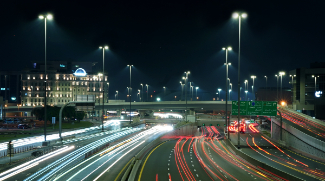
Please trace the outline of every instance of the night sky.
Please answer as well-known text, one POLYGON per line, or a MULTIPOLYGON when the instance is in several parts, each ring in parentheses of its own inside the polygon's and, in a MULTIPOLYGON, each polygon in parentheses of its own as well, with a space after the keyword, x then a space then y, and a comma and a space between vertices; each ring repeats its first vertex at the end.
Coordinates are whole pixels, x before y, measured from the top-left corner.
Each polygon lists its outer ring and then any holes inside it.
MULTIPOLYGON (((140 83, 149 84, 149 94, 153 91, 162 92, 165 85, 170 92, 179 91, 181 87, 179 82, 185 71, 190 71, 189 80, 196 86, 200 87, 199 92, 214 97, 218 88, 222 88, 222 97, 224 97, 225 83, 225 53, 221 48, 230 45, 233 49, 229 54, 228 61, 233 64, 229 69, 229 75, 235 93, 237 89, 238 53, 238 20, 234 20, 231 16, 234 11, 239 10, 246 12, 248 17, 242 20, 241 53, 241 86, 244 87, 244 80, 248 78, 250 87, 252 83, 251 75, 256 75, 255 84, 256 89, 266 86, 264 75, 268 76, 268 86, 276 86, 276 79, 274 75, 281 71, 287 71, 302 67, 308 68, 311 62, 323 61, 325 36, 324 35, 324 13, 325 1, 236 1, 232 0, 224 1, 156 1, 75 1, 71 2, 63 1, 39 1, 35 3, 28 1, 1 2, 0 7, 1 26, 0 33, 1 49, 1 63, 0 70, 7 71, 22 70, 26 68, 31 68, 31 63, 35 61, 44 61, 44 21, 37 19, 41 13, 52 13, 55 18, 47 23, 47 60, 91 62, 97 62, 96 71, 102 71, 102 51, 97 48, 101 45, 109 45, 110 49, 105 55, 105 72, 108 72, 110 87, 110 97, 114 96, 115 90, 119 90, 120 94, 126 93, 129 82, 129 70, 126 66, 130 63, 134 65, 132 72, 132 87, 136 90, 140 88, 140 83)), ((290 87, 288 74, 283 79, 283 87, 290 87)), ((234 99, 238 94, 233 93, 234 99)))

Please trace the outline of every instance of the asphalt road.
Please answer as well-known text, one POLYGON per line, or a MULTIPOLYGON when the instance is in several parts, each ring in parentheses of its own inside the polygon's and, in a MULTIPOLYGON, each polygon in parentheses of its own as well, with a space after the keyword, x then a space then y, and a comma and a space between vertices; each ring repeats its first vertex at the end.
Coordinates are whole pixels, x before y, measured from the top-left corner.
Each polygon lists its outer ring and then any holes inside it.
POLYGON ((123 174, 119 174, 123 168, 126 168, 126 164, 148 143, 160 136, 161 136, 162 132, 153 131, 149 134, 143 135, 137 134, 131 141, 123 143, 122 145, 115 148, 103 155, 102 156, 98 155, 91 157, 77 165, 71 168, 63 170, 59 175, 64 174, 59 177, 57 176, 55 180, 113 180, 117 180, 117 175, 121 176, 123 174))
POLYGON ((74 145, 74 148, 68 151, 55 156, 51 158, 41 162, 36 166, 29 169, 21 172, 8 179, 9 180, 16 180, 18 181, 23 180, 28 177, 45 167, 61 158, 66 155, 73 152, 74 151, 78 150, 80 148, 84 147, 84 146, 89 144, 106 137, 110 135, 112 135, 115 133, 106 135, 104 134, 100 136, 94 137, 89 139, 81 140, 80 141, 68 144, 66 144, 64 145, 70 146, 74 145))
POLYGON ((179 140, 179 139, 166 142, 157 147, 151 154, 148 158, 144 166, 142 171, 140 180, 144 181, 151 180, 169 180, 167 179, 176 180, 188 180, 188 178, 194 178, 194 180, 200 180, 204 181, 208 180, 212 180, 209 175, 206 174, 204 170, 200 165, 199 161, 195 157, 192 146, 191 139, 186 139, 179 140), (190 142, 191 143, 190 150, 189 148, 190 142), (185 144, 183 143, 187 140, 185 144))
MULTIPOLYGON (((266 137, 258 133, 253 133, 249 130, 244 134, 240 134, 240 150, 245 153, 254 158, 269 165, 298 177, 305 180, 320 180, 325 179, 325 168, 324 170, 325 163, 306 156, 291 150, 282 147, 274 143, 266 137)), ((238 134, 236 133, 231 133, 230 136, 232 143, 237 146, 238 134)))

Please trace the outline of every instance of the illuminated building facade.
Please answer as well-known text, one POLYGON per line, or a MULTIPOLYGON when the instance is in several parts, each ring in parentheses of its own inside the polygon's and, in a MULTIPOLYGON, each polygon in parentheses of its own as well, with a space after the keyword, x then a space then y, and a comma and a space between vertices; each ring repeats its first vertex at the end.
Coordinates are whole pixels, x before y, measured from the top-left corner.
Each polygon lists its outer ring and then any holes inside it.
POLYGON ((37 106, 44 105, 45 87, 44 81, 46 78, 47 84, 46 88, 47 90, 47 105, 55 106, 59 106, 63 105, 68 102, 73 101, 77 101, 77 95, 94 95, 96 99, 96 103, 102 103, 104 98, 104 102, 107 102, 107 76, 100 75, 91 73, 91 67, 95 64, 91 62, 87 63, 83 63, 86 68, 81 68, 81 66, 77 64, 71 63, 69 64, 65 62, 50 62, 50 67, 55 65, 56 69, 49 68, 45 77, 44 72, 40 71, 45 69, 43 65, 38 66, 35 62, 33 71, 22 72, 21 77, 21 102, 22 106, 37 106), (90 70, 90 74, 86 69, 90 70))

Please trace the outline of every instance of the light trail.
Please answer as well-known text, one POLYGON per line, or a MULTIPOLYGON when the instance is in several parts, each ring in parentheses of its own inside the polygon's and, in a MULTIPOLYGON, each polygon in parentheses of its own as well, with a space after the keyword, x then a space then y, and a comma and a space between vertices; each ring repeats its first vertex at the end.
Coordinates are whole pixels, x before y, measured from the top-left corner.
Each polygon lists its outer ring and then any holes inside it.
POLYGON ((31 168, 39 164, 39 163, 49 159, 60 154, 70 150, 74 148, 74 146, 67 147, 67 146, 65 147, 50 153, 42 156, 38 158, 32 160, 18 166, 1 173, 0 176, 1 176, 5 175, 7 176, 1 177, 0 178, 0 180, 4 180, 9 178, 15 175, 31 168), (5 174, 9 174, 7 175, 5 174))

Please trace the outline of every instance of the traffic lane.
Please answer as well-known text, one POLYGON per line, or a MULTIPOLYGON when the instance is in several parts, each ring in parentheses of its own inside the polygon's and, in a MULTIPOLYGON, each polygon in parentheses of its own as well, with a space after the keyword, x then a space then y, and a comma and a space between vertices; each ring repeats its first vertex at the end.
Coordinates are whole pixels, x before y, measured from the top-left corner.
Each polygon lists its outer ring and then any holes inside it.
POLYGON ((270 153, 272 155, 272 159, 275 160, 285 163, 289 161, 290 162, 294 164, 297 164, 297 168, 303 171, 306 171, 314 175, 325 175, 325 174, 322 170, 322 169, 325 165, 325 163, 308 157, 297 153, 297 152, 277 146, 269 140, 263 136, 259 134, 256 134, 256 137, 251 136, 253 137, 247 139, 248 144, 261 153, 267 156, 271 156, 270 155, 266 153, 270 153), (263 151, 259 150, 261 149, 265 151, 263 151), (256 144, 257 146, 254 145, 256 144))
POLYGON ((192 139, 188 139, 185 144, 184 144, 185 140, 181 140, 183 141, 179 145, 183 147, 182 149, 186 162, 191 172, 195 179, 200 180, 208 181, 209 180, 213 180, 213 179, 204 168, 200 163, 194 152, 193 144, 195 140, 195 138, 190 138, 192 139), (182 146, 183 144, 185 145, 183 146, 182 146))
MULTIPOLYGON (((103 173, 101 177, 97 180, 115 180, 116 178, 124 167, 129 161, 130 160, 148 144, 152 141, 156 139, 164 133, 157 133, 159 134, 148 135, 144 138, 136 142, 139 143, 142 141, 146 141, 146 142, 137 147, 133 150, 127 154, 121 159, 119 158, 123 155, 130 149, 133 147, 127 149, 119 153, 102 167, 102 168, 95 172, 90 176, 88 177, 89 181, 94 179, 113 163, 117 161, 118 161, 118 164, 114 164, 108 171, 103 173)), ((107 160, 103 159, 88 169, 78 177, 82 179, 85 176, 89 174, 89 171, 93 171, 106 161, 107 160)), ((106 158, 109 159, 109 157, 106 158)))
POLYGON ((324 174, 324 172, 320 169, 324 167, 324 163, 316 160, 311 159, 302 155, 298 154, 293 151, 285 149, 281 149, 281 148, 274 145, 275 146, 267 147, 261 147, 257 146, 251 148, 254 152, 264 156, 264 157, 269 158, 272 162, 280 164, 286 167, 295 173, 296 171, 302 173, 306 175, 313 175, 320 178, 321 179, 325 179, 324 174))
POLYGON ((162 144, 153 151, 149 153, 152 153, 144 158, 143 159, 142 166, 140 166, 139 171, 140 171, 139 176, 141 181, 156 180, 157 177, 160 180, 168 180, 169 178, 168 172, 173 180, 182 180, 182 179, 178 171, 178 169, 175 163, 174 148, 177 142, 177 140, 172 140, 166 142, 162 144))
MULTIPOLYGON (((53 157, 47 160, 41 162, 36 166, 22 172, 10 178, 10 179, 15 180, 21 180, 22 178, 26 178, 40 170, 45 167, 59 159, 72 152, 88 144, 103 138, 113 134, 108 134, 110 135, 104 135, 97 137, 92 138, 87 140, 84 140, 70 144, 63 144, 66 146, 74 146, 74 148, 73 149, 56 156, 53 157)), ((45 172, 44 174, 46 174, 45 172)))
MULTIPOLYGON (((213 150, 210 146, 212 146, 208 142, 201 140, 202 141, 198 144, 198 151, 204 162, 217 176, 219 179, 228 180, 234 180, 238 179, 243 180, 265 180, 255 175, 257 175, 254 170, 250 170, 250 168, 246 168, 246 166, 242 164, 242 162, 237 161, 237 158, 233 158, 228 154, 219 154, 213 150)), ((221 151, 221 147, 218 142, 216 145, 218 147, 213 149, 216 149, 214 150, 220 149, 217 151, 221 151)))
MULTIPOLYGON (((296 168, 296 166, 292 165, 288 165, 286 164, 282 161, 274 160, 274 157, 271 156, 267 154, 263 154, 262 151, 257 153, 257 152, 250 148, 242 148, 241 151, 254 158, 258 160, 263 163, 267 163, 266 164, 278 169, 296 176, 305 180, 319 180, 307 175, 303 172, 296 168)), ((270 151, 270 149, 267 149, 267 151, 270 151)), ((286 159, 288 158, 283 158, 286 159)))

